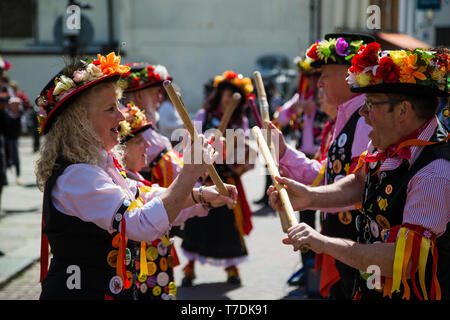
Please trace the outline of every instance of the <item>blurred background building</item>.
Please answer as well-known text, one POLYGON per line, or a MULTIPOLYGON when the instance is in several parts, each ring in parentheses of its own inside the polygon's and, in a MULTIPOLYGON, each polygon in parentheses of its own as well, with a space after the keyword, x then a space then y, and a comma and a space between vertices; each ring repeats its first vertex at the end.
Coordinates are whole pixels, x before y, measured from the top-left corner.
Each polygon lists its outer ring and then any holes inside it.
POLYGON ((78 1, 54 0, 0 0, 0 54, 12 63, 13 68, 7 74, 17 81, 33 100, 47 80, 65 65, 70 55, 81 54, 92 55, 98 52, 106 53, 120 50, 123 62, 144 61, 166 65, 174 80, 182 89, 184 101, 193 113, 203 102, 203 86, 209 79, 229 68, 250 77, 258 66, 257 59, 265 55, 276 55, 284 57, 288 64, 287 68, 294 68, 292 59, 304 51, 311 42, 330 32, 339 31, 354 31, 374 33, 385 47, 450 46, 450 5, 448 0, 276 0, 100 0, 78 1), (367 20, 370 15, 366 10, 371 4, 380 7, 380 29, 367 29, 367 20), (77 5, 80 10, 80 29, 68 30, 65 22, 74 12, 66 12, 69 5, 77 5))

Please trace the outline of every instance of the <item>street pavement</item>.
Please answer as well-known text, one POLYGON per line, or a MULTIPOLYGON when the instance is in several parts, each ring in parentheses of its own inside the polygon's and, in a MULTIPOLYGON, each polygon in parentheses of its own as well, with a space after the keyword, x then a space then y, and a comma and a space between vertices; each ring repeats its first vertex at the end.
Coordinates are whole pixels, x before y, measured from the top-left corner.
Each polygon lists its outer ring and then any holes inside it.
MULTIPOLYGON (((253 200, 259 199, 265 191, 265 170, 260 158, 254 170, 247 172, 242 178, 247 197, 253 213, 253 230, 245 239, 249 254, 248 260, 239 266, 242 282, 241 286, 226 284, 226 272, 221 268, 209 265, 196 264, 196 277, 193 287, 187 288, 179 287, 178 300, 255 300, 306 299, 304 291, 294 286, 288 286, 286 280, 301 267, 299 252, 294 252, 292 248, 281 243, 283 236, 279 217, 272 209, 253 204, 253 200)), ((14 171, 10 168, 7 172, 9 183, 4 189, 2 197, 2 212, 0 216, 0 250, 6 254, 0 257, 0 300, 37 300, 40 294, 39 269, 42 194, 36 187, 34 172, 34 167, 37 156, 32 150, 32 141, 30 137, 21 137, 19 146, 23 185, 17 185, 14 171)), ((174 269, 175 283, 180 286, 183 275, 182 268, 187 262, 180 248, 182 239, 175 237, 175 244, 181 264, 174 269)))

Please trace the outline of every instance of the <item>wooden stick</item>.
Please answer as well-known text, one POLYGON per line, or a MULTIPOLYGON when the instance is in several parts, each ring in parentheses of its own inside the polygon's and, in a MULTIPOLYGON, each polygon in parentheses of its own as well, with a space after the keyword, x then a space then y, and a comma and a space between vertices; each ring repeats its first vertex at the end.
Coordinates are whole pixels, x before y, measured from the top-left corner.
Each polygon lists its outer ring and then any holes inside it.
POLYGON ((222 135, 224 135, 226 129, 233 113, 236 108, 238 105, 241 99, 241 95, 237 92, 235 92, 232 97, 231 101, 225 109, 218 128, 222 135))
POLYGON ((268 127, 266 122, 270 122, 269 104, 268 102, 266 93, 263 82, 262 77, 259 71, 255 71, 253 74, 258 95, 258 98, 263 125, 263 128, 266 129, 266 134, 265 139, 268 145, 272 155, 273 159, 277 159, 275 149, 273 145, 271 135, 271 131, 268 127))
MULTIPOLYGON (((273 183, 279 194, 283 209, 279 214, 281 222, 283 232, 287 233, 287 230, 291 227, 298 224, 297 218, 295 216, 294 211, 288 196, 287 191, 283 185, 276 181, 275 177, 280 175, 277 167, 272 157, 269 149, 265 141, 261 131, 259 127, 254 126, 251 130, 257 142, 259 149, 263 156, 267 166, 272 179, 273 183)), ((309 250, 306 245, 305 245, 300 248, 301 252, 305 252, 309 250)))
MULTIPOLYGON (((168 94, 169 97, 181 118, 186 128, 190 134, 192 139, 197 138, 198 134, 184 104, 174 89, 170 81, 166 80, 163 85, 168 94)), ((229 196, 229 193, 220 177, 217 172, 213 164, 208 165, 208 173, 211 178, 213 182, 217 187, 220 194, 222 195, 229 196)))
POLYGON ((256 71, 252 74, 254 75, 255 85, 257 90, 260 109, 261 114, 264 128, 266 129, 266 126, 265 121, 270 121, 269 106, 265 89, 263 83, 262 77, 259 71, 256 71))

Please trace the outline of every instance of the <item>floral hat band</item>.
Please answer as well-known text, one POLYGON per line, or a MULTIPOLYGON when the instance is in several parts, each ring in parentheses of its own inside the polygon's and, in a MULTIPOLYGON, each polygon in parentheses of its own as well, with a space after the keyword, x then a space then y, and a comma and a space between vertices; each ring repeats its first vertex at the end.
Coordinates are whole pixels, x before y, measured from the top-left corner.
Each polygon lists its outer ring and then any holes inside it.
POLYGON ((413 50, 409 49, 401 50, 389 50, 381 51, 379 43, 372 43, 354 57, 352 61, 352 66, 349 68, 347 80, 350 85, 353 92, 370 93, 402 93, 414 95, 449 97, 449 84, 448 80, 450 67, 450 50, 445 48, 439 49, 425 49, 417 48, 413 50))
POLYGON ((90 58, 81 60, 75 64, 65 68, 52 78, 36 99, 35 102, 39 108, 38 115, 38 119, 40 126, 39 131, 45 135, 49 130, 53 122, 72 98, 76 96, 86 89, 98 83, 106 81, 115 81, 124 73, 128 72, 130 68, 127 66, 120 65, 120 56, 116 56, 114 52, 110 52, 106 57, 98 54, 96 60, 90 58))
POLYGON ((315 67, 312 65, 314 61, 313 59, 307 56, 302 57, 298 56, 293 59, 293 61, 297 68, 297 71, 306 75, 320 75, 320 68, 315 67))
POLYGON ((222 75, 218 75, 214 77, 213 87, 217 88, 224 84, 230 84, 236 87, 243 95, 247 100, 251 96, 254 89, 252 81, 249 77, 245 77, 242 75, 230 70, 222 72, 222 75))
POLYGON ((126 108, 121 111, 125 118, 125 120, 121 121, 119 125, 119 138, 122 144, 126 142, 141 132, 142 132, 151 127, 152 127, 152 123, 147 121, 144 112, 133 103, 135 102, 131 102, 127 104, 126 108))
POLYGON ((160 85, 166 80, 173 80, 169 74, 165 66, 159 64, 155 65, 151 65, 146 63, 131 63, 126 65, 130 67, 130 71, 122 75, 121 79, 118 81, 118 85, 126 92, 131 92, 153 86, 160 85))
POLYGON ((306 57, 312 59, 311 65, 317 68, 323 65, 331 64, 350 65, 353 57, 367 44, 376 41, 373 37, 369 35, 345 33, 335 33, 331 34, 327 34, 324 40, 317 41, 312 45, 309 48, 306 52, 306 57))

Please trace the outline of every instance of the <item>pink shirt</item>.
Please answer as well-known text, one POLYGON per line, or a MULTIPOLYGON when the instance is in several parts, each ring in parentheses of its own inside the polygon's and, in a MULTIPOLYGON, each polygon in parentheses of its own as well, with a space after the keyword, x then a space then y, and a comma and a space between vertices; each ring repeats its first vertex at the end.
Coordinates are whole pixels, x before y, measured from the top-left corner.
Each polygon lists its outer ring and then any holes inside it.
MULTIPOLYGON (((313 128, 316 111, 314 111, 312 115, 303 114, 303 120, 302 141, 300 150, 305 153, 314 155, 318 151, 318 146, 314 145, 314 139, 313 128)), ((296 104, 300 99, 299 93, 295 93, 293 97, 285 103, 283 105, 279 111, 278 115, 277 124, 284 126, 288 124, 291 118, 293 113, 291 110, 292 105, 296 104)), ((311 102, 313 98, 312 96, 306 100, 311 102)))
MULTIPOLYGON (((316 178, 323 164, 323 162, 308 159, 304 153, 296 150, 292 146, 287 146, 287 150, 280 160, 280 165, 287 169, 291 178, 302 183, 310 185, 316 178)), ((337 107, 338 111, 331 144, 342 130, 353 114, 364 102, 365 96, 363 95, 358 95, 337 107)), ((364 118, 361 117, 358 121, 355 131, 355 137, 352 146, 352 158, 358 158, 365 151, 370 140, 368 137, 368 133, 373 129, 364 122, 364 118)), ((326 176, 325 178, 325 185, 326 183, 326 176)))
MULTIPOLYGON (((450 220, 450 162, 444 159, 438 159, 433 161, 418 171, 410 180, 407 187, 407 197, 403 213, 403 223, 408 223, 414 225, 418 225, 430 230, 437 235, 441 235, 445 232, 447 224, 450 220)), ((377 173, 394 170, 400 166, 403 160, 396 155, 394 158, 387 158, 381 165, 377 173)), ((419 140, 424 140, 428 141, 432 136, 437 126, 437 118, 435 117, 422 132, 418 137, 419 140)), ((410 167, 422 152, 423 147, 416 146, 411 146, 411 157, 409 161, 410 167)), ((368 149, 368 153, 372 153, 374 147, 370 143, 368 149)))

